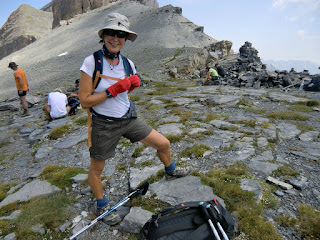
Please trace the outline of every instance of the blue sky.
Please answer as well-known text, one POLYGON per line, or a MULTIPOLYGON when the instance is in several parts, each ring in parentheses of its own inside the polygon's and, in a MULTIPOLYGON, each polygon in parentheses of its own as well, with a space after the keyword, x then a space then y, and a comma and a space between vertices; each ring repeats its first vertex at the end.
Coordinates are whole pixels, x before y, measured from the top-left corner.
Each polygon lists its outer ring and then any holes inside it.
MULTIPOLYGON (((259 56, 266 60, 308 60, 320 65, 320 0, 214 0, 158 0, 160 7, 169 4, 182 7, 182 15, 196 24, 204 27, 204 32, 217 40, 231 40, 233 43, 233 48, 237 53, 239 49, 246 41, 250 41, 259 52, 259 56)), ((1 4, 0 15, 0 26, 2 26, 12 12, 24 3, 28 4, 38 9, 51 1, 49 0, 0 0, 1 4)))

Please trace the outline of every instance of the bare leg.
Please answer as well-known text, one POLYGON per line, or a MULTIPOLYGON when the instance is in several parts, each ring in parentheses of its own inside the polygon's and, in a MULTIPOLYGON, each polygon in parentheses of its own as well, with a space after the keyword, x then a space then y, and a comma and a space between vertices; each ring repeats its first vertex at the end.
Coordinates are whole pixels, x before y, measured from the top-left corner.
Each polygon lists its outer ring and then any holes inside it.
POLYGON ((147 137, 140 141, 141 142, 144 144, 148 145, 156 149, 157 151, 158 156, 160 160, 165 166, 166 167, 170 166, 172 162, 171 160, 170 145, 170 141, 160 133, 153 129, 152 131, 147 137))
POLYGON ((23 108, 26 112, 28 109, 28 104, 26 100, 26 96, 20 96, 20 100, 23 108))
POLYGON ((101 174, 103 170, 105 165, 105 161, 98 161, 91 158, 90 171, 89 169, 88 181, 92 191, 94 195, 97 200, 103 198, 102 184, 101 181, 101 174))
POLYGON ((46 104, 45 103, 44 110, 44 111, 47 117, 50 118, 51 118, 50 113, 51 109, 50 105, 46 104))

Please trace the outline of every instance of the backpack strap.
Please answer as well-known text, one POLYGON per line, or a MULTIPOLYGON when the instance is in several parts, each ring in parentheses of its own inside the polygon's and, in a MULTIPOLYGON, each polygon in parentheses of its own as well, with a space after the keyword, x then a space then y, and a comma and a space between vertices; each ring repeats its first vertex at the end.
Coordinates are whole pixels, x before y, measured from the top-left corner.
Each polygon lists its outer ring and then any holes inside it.
POLYGON ((101 79, 101 77, 99 75, 103 73, 103 54, 101 49, 97 51, 93 54, 95 61, 95 69, 92 77, 93 81, 93 89, 95 89, 98 85, 101 79), (97 79, 96 81, 96 76, 98 72, 98 78, 97 79))
MULTIPOLYGON (((95 68, 92 79, 93 79, 93 89, 95 89, 98 85, 101 79, 101 77, 108 78, 113 80, 117 80, 118 81, 122 79, 116 78, 115 78, 103 75, 103 53, 101 49, 93 53, 93 55, 95 60, 95 68), (98 77, 96 81, 96 76, 98 73, 98 77)), ((126 74, 127 77, 133 75, 133 70, 127 58, 124 56, 120 54, 126 74)))
POLYGON ((133 75, 133 70, 127 58, 120 54, 120 55, 122 59, 125 70, 127 77, 131 77, 129 76, 133 75))
POLYGON ((192 202, 187 202, 176 205, 172 207, 166 208, 162 210, 161 210, 159 214, 162 216, 169 214, 178 210, 184 209, 187 208, 198 208, 199 206, 200 200, 199 202, 195 201, 190 201, 192 202))

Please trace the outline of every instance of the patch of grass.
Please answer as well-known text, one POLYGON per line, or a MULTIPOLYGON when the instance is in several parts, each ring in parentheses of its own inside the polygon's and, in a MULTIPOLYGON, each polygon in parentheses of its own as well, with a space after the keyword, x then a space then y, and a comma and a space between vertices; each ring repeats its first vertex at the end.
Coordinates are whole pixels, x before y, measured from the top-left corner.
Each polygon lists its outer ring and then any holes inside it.
POLYGON ((192 147, 189 147, 185 149, 180 153, 180 157, 203 157, 203 155, 206 151, 211 150, 213 150, 208 145, 202 144, 197 144, 192 147))
POLYGON ((291 168, 285 165, 284 166, 280 166, 277 170, 274 170, 272 175, 276 177, 284 176, 287 177, 295 177, 299 176, 299 173, 294 170, 291 168))
POLYGON ((125 171, 127 167, 126 163, 124 162, 119 162, 116 166, 116 168, 115 166, 116 171, 121 172, 125 172, 125 171))
POLYGON ((157 200, 155 195, 154 195, 149 198, 144 198, 140 197, 132 199, 131 204, 135 207, 140 207, 145 210, 155 213, 160 210, 171 206, 171 204, 167 203, 158 199, 157 200))
POLYGON ((0 162, 4 161, 6 160, 10 162, 12 160, 20 153, 18 152, 12 154, 6 153, 4 150, 2 155, 0 155, 0 162))
POLYGON ((138 165, 137 164, 137 168, 143 168, 154 165, 154 161, 150 160, 146 161, 145 161, 141 163, 138 165))
POLYGON ((75 124, 78 125, 82 126, 87 125, 88 119, 88 117, 86 116, 79 118, 75 120, 75 124))
POLYGON ((261 216, 261 212, 257 209, 253 208, 250 208, 240 207, 237 211, 239 215, 239 229, 246 234, 249 238, 249 239, 270 240, 270 239, 275 240, 280 240, 282 239, 280 235, 276 232, 271 222, 266 222, 264 218, 261 216))
POLYGON ((7 146, 10 142, 8 141, 1 141, 0 144, 0 148, 7 146))
POLYGON ((160 105, 156 105, 153 103, 149 103, 151 104, 148 104, 146 108, 151 111, 156 111, 162 108, 161 107, 160 105))
POLYGON ((308 106, 296 104, 296 105, 289 106, 288 109, 289 110, 301 112, 312 112, 314 111, 313 108, 308 106))
POLYGON ((298 223, 298 219, 285 215, 278 215, 276 219, 276 220, 279 224, 280 226, 285 227, 289 227, 294 228, 298 223))
POLYGON ((208 123, 213 120, 220 119, 221 119, 221 116, 219 115, 211 114, 207 114, 206 118, 205 119, 201 119, 201 118, 198 120, 199 122, 208 123))
POLYGON ((122 136, 120 139, 119 144, 120 144, 125 147, 131 146, 132 144, 129 139, 126 138, 122 136))
POLYGON ((67 187, 70 188, 72 185, 73 181, 71 178, 81 173, 87 173, 84 169, 80 168, 63 167, 63 166, 48 164, 42 171, 40 175, 40 178, 47 181, 63 190, 67 187))
MULTIPOLYGON (((19 209, 21 204, 17 201, 3 206, 0 208, 0 216, 7 216, 11 215, 12 211, 13 213, 14 211, 19 209)), ((0 228, 1 230, 1 226, 0 228)))
POLYGON ((170 99, 164 99, 166 100, 162 100, 165 105, 164 107, 167 108, 174 108, 179 106, 179 104, 174 101, 170 99))
POLYGON ((237 105, 250 106, 251 105, 249 101, 247 99, 243 98, 241 98, 237 104, 237 105))
POLYGON ((137 95, 130 95, 130 99, 135 102, 135 101, 139 101, 141 98, 141 96, 137 95))
POLYGON ((145 121, 152 127, 152 128, 157 129, 157 125, 156 122, 160 119, 153 117, 150 118, 145 121))
POLYGON ((188 89, 184 87, 178 87, 177 90, 182 91, 187 91, 188 89))
POLYGON ((311 206, 307 205, 302 205, 302 203, 299 207, 299 228, 298 228, 301 235, 302 239, 319 239, 320 237, 320 214, 319 209, 313 209, 311 206))
POLYGON ((302 132, 300 133, 304 133, 310 131, 314 131, 316 130, 315 127, 311 126, 308 125, 300 122, 294 122, 293 124, 297 126, 297 128, 302 132))
POLYGON ((229 128, 228 126, 226 130, 229 131, 237 131, 239 128, 239 126, 230 126, 229 128))
POLYGON ((274 119, 283 120, 291 120, 304 121, 308 120, 308 117, 299 113, 283 111, 278 111, 280 112, 271 112, 266 115, 266 117, 274 119))
POLYGON ((183 123, 187 122, 192 116, 192 112, 188 111, 187 112, 183 112, 179 109, 176 108, 176 109, 171 110, 171 113, 177 116, 180 116, 180 122, 183 123))
POLYGON ((308 106, 319 106, 320 104, 318 101, 314 100, 310 100, 306 102, 296 102, 296 104, 308 106))
POLYGON ((49 139, 56 140, 62 137, 66 134, 71 132, 72 128, 72 125, 70 124, 68 124, 54 128, 48 135, 49 139))
POLYGON ((235 211, 238 213, 239 225, 239 230, 243 232, 251 239, 269 240, 271 239, 280 240, 281 238, 278 233, 274 230, 273 225, 265 220, 262 215, 263 213, 263 205, 257 203, 253 192, 245 191, 240 188, 240 179, 249 177, 247 173, 247 167, 244 163, 236 162, 236 163, 228 167, 211 171, 206 174, 202 174, 195 172, 194 175, 200 176, 202 183, 211 187, 217 195, 225 201, 228 211, 231 212, 235 211))
POLYGON ((166 170, 162 169, 160 170, 155 174, 147 178, 147 179, 140 183, 140 185, 141 185, 148 181, 151 184, 157 182, 162 179, 165 175, 165 171, 166 170))
POLYGON ((22 240, 58 239, 63 239, 69 235, 68 233, 62 233, 59 231, 54 230, 65 222, 67 218, 71 218, 75 214, 67 207, 75 203, 74 198, 70 195, 61 194, 57 194, 48 197, 32 199, 27 203, 23 204, 21 207, 22 212, 16 220, 7 221, 4 225, 1 220, 1 231, 3 235, 15 232, 17 240, 22 240), (43 235, 30 231, 31 227, 40 223, 42 224, 44 229, 49 230, 43 235))
POLYGON ((142 145, 137 147, 136 147, 132 155, 132 157, 136 158, 141 156, 142 151, 147 147, 146 145, 142 145))
POLYGON ((11 188, 13 185, 14 184, 6 183, 0 183, 0 202, 7 197, 7 193, 11 188))
POLYGON ((261 127, 266 129, 270 127, 271 125, 272 127, 272 123, 265 121, 264 120, 261 124, 261 127))
POLYGON ((265 182, 259 181, 260 186, 261 185, 263 192, 263 194, 261 202, 265 208, 273 208, 277 207, 277 206, 279 202, 275 197, 273 193, 277 190, 278 187, 274 185, 266 184, 265 182))
POLYGON ((232 150, 234 146, 234 142, 230 143, 231 144, 227 147, 223 147, 222 149, 226 151, 232 151, 232 150))
POLYGON ((263 109, 250 108, 252 107, 248 108, 247 109, 246 107, 245 112, 248 112, 256 114, 263 114, 267 111, 263 109))
POLYGON ((247 127, 252 127, 253 129, 256 125, 256 120, 247 120, 249 121, 244 120, 240 120, 238 121, 231 121, 232 123, 237 124, 241 124, 247 127))
POLYGON ((146 95, 159 95, 172 94, 176 92, 177 90, 175 86, 167 84, 163 82, 154 82, 153 81, 152 86, 156 87, 156 90, 151 92, 146 93, 146 95))
POLYGON ((192 116, 192 112, 188 111, 186 112, 185 112, 181 115, 180 116, 180 121, 181 123, 185 123, 185 122, 189 121, 192 116))
POLYGON ((171 142, 169 143, 173 143, 180 142, 182 140, 182 136, 178 135, 170 134, 165 134, 167 135, 163 135, 171 142))

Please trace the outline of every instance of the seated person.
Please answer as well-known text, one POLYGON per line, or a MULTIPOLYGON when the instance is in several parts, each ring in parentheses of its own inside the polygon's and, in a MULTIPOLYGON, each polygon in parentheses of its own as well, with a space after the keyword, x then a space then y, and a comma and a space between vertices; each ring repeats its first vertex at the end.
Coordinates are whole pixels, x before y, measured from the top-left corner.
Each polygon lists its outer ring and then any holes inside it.
POLYGON ((74 96, 78 98, 80 97, 78 97, 79 93, 79 85, 80 79, 76 79, 75 83, 75 87, 74 87, 72 92, 69 96, 69 97, 73 97, 74 96))
POLYGON ((44 109, 45 113, 49 119, 58 119, 67 116, 71 108, 68 106, 68 102, 67 97, 66 95, 62 93, 61 89, 57 88, 52 92, 48 94, 48 102, 49 103, 45 104, 44 109))
POLYGON ((217 63, 215 65, 216 70, 217 68, 218 75, 224 78, 225 76, 225 72, 223 68, 217 63))
POLYGON ((213 80, 218 80, 218 76, 219 76, 216 70, 212 68, 208 67, 206 67, 206 71, 207 75, 203 83, 204 86, 208 81, 209 80, 215 81, 213 80))

